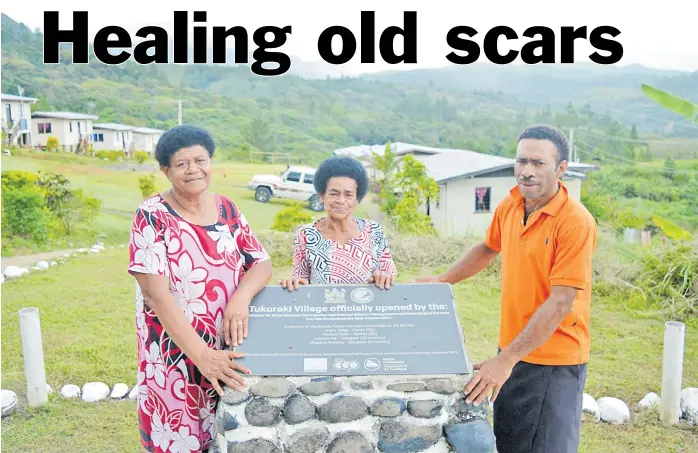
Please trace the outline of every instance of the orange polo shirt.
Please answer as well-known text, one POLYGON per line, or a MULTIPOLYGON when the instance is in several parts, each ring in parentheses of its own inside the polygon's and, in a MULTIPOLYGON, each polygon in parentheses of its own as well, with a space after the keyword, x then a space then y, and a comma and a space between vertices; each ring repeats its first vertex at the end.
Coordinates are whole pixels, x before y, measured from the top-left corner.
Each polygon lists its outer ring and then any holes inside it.
POLYGON ((526 362, 544 365, 573 365, 585 363, 589 360, 590 346, 589 322, 592 275, 592 255, 597 245, 597 227, 594 218, 581 203, 569 197, 564 183, 560 180, 560 189, 547 205, 531 214, 524 226, 524 200, 517 186, 510 191, 510 195, 498 205, 486 234, 485 244, 491 249, 502 253, 502 266, 501 313, 499 347, 503 349, 519 335, 535 312, 549 297, 552 286, 570 286, 578 289, 572 310, 546 342, 522 360, 526 362))

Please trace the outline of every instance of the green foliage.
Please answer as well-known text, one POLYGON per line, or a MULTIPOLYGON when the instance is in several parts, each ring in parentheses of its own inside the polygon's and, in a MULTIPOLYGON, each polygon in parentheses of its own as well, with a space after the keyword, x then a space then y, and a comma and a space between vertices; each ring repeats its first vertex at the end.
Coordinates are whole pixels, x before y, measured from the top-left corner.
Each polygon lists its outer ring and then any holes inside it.
POLYGON ((51 135, 52 136, 49 136, 46 142, 46 148, 50 151, 54 151, 58 149, 60 145, 58 140, 55 136, 51 135))
POLYGON ((14 236, 22 236, 34 242, 44 242, 48 237, 48 216, 44 206, 44 200, 40 192, 29 186, 25 186, 12 189, 2 188, 2 226, 3 244, 6 238, 11 238, 14 236))
POLYGON ((692 237, 690 233, 677 225, 668 220, 656 215, 652 216, 652 220, 656 226, 658 226, 666 236, 672 239, 677 241, 686 240, 690 240, 692 237))
POLYGON ((124 160, 128 157, 124 151, 116 150, 100 150, 95 152, 95 157, 102 159, 106 159, 112 161, 117 161, 120 159, 124 160))
POLYGON ((304 206, 300 203, 294 203, 275 214, 274 221, 271 227, 274 230, 284 232, 291 232, 296 230, 300 225, 311 222, 313 218, 304 208, 304 206))
POLYGON ((1 185, 2 191, 26 190, 33 189, 38 191, 37 180, 38 182, 38 176, 28 172, 11 170, 2 172, 1 181, 1 185))
POLYGON ((406 155, 397 166, 397 171, 390 179, 389 187, 393 187, 390 192, 385 194, 383 201, 384 210, 389 214, 398 232, 433 234, 435 231, 428 216, 424 213, 422 208, 428 200, 435 201, 438 196, 438 186, 435 180, 427 175, 425 166, 411 155, 406 155), (397 192, 397 196, 392 192, 397 192))
POLYGON ((666 91, 644 84, 643 84, 641 88, 643 92, 648 97, 662 106, 688 119, 698 123, 698 104, 696 104, 666 91))
POLYGON ((157 191, 155 184, 155 175, 151 174, 146 176, 142 176, 138 178, 139 186, 143 199, 147 199, 156 193, 157 191))
POLYGON ((134 153, 134 159, 140 164, 145 162, 149 157, 148 152, 138 151, 134 153))
MULTIPOLYGON (((101 201, 95 198, 84 195, 81 189, 75 190, 70 190, 70 183, 67 178, 61 175, 53 173, 46 173, 37 183, 41 189, 44 197, 46 207, 55 218, 54 223, 62 228, 65 235, 71 235, 74 228, 78 223, 89 225, 93 217, 98 214, 101 206, 101 201)), ((56 236, 60 237, 62 235, 58 234, 56 236)))

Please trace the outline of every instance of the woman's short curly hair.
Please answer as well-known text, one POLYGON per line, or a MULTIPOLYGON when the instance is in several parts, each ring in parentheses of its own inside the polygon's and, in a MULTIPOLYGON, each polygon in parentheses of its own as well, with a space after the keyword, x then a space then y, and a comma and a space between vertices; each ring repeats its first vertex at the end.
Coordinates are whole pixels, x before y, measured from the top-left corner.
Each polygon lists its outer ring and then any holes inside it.
POLYGON ((199 145, 206 149, 211 158, 215 151, 215 143, 211 134, 207 131, 201 128, 190 125, 178 125, 166 131, 159 139, 155 151, 155 156, 160 165, 170 167, 172 157, 176 152, 184 148, 199 145))
POLYGON ((334 156, 323 161, 317 169, 314 175, 314 186, 317 193, 322 195, 326 192, 329 179, 333 177, 347 177, 353 179, 357 185, 357 200, 361 201, 367 193, 369 182, 367 173, 363 165, 357 160, 351 157, 345 156, 334 156))

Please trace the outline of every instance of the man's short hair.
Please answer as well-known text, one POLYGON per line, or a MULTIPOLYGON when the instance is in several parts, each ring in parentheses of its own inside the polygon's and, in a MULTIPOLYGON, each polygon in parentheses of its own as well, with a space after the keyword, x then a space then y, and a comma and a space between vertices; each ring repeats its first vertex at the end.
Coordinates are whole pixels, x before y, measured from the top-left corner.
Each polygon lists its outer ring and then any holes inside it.
POLYGON ((561 130, 550 125, 546 124, 537 124, 526 127, 524 130, 519 136, 518 141, 525 139, 530 139, 549 140, 555 145, 557 152, 556 165, 569 160, 569 144, 567 139, 561 130))

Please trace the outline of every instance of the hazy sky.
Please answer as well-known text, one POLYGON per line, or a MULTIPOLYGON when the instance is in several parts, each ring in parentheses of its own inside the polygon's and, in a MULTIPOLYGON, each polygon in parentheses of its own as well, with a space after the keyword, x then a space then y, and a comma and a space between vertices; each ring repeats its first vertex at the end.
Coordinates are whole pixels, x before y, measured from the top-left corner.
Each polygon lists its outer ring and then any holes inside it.
MULTIPOLYGON (((170 29, 173 23, 173 12, 179 9, 193 12, 197 6, 208 13, 206 24, 230 27, 240 25, 246 27, 250 36, 255 29, 265 25, 292 26, 292 33, 281 50, 307 61, 321 60, 317 50, 317 39, 323 29, 333 25, 343 25, 354 31, 360 49, 360 13, 362 9, 376 11, 376 41, 383 29, 391 25, 403 26, 403 11, 417 11, 418 64, 414 65, 361 64, 358 50, 353 60, 345 65, 347 72, 370 72, 388 69, 409 69, 419 67, 435 67, 451 65, 445 57, 451 50, 446 41, 447 31, 456 25, 469 25, 479 32, 473 39, 481 44, 486 31, 497 25, 511 26, 520 36, 527 27, 538 25, 550 26, 559 35, 560 26, 587 26, 588 30, 601 25, 612 25, 622 32, 616 39, 623 45, 625 53, 619 65, 636 64, 659 68, 698 71, 698 52, 695 15, 689 13, 690 0, 667 0, 646 3, 652 7, 644 11, 635 0, 590 0, 572 3, 548 0, 474 2, 433 0, 370 1, 356 0, 340 3, 323 0, 237 1, 221 0, 215 8, 211 2, 171 1, 166 3, 126 0, 101 4, 92 0, 61 0, 59 10, 61 27, 71 28, 73 11, 88 11, 91 35, 106 25, 117 25, 127 29, 134 35, 137 29, 146 25, 157 25, 170 29)), ((57 10, 57 0, 3 1, 2 12, 32 28, 43 28, 43 10, 57 10)), ((588 56, 595 50, 587 43, 578 40, 575 46, 576 61, 589 61, 588 56)), ((510 49, 519 50, 529 39, 523 38, 511 43, 500 38, 499 51, 503 53, 510 49)), ((396 39, 396 50, 401 52, 402 40, 396 39)), ((250 37, 250 52, 256 48, 250 37)), ((479 62, 487 61, 482 53, 479 62)), ((380 56, 376 42, 376 57, 380 56)))

